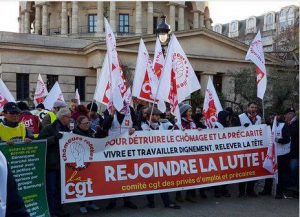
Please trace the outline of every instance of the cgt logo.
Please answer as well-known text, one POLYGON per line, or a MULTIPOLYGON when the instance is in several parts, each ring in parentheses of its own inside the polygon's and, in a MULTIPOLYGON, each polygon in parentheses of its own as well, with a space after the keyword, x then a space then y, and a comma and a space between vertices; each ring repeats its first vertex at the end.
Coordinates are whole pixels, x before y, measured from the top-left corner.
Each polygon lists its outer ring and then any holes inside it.
POLYGON ((94 146, 90 141, 79 136, 75 136, 69 139, 68 139, 64 145, 62 152, 62 158, 67 164, 67 166, 76 171, 81 170, 83 170, 87 168, 89 164, 88 160, 89 161, 93 160, 94 153, 95 151, 94 146), (72 164, 75 163, 75 165, 72 164))
POLYGON ((75 196, 78 198, 83 198, 87 196, 87 194, 89 194, 93 193, 93 191, 92 187, 93 183, 91 178, 87 178, 86 180, 82 180, 82 178, 80 177, 76 177, 77 173, 77 171, 74 171, 67 183, 65 187, 65 191, 66 195, 71 196, 75 196))

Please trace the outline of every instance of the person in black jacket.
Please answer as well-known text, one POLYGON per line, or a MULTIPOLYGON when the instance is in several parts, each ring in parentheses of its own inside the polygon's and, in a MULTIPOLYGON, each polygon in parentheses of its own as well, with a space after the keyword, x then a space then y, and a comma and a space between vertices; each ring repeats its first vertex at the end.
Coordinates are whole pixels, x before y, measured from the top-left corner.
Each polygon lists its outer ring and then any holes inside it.
MULTIPOLYGON (((218 122, 215 123, 215 127, 213 128, 225 129, 223 128, 231 127, 231 114, 227 111, 220 111, 218 114, 218 122)), ((220 198, 221 196, 226 197, 231 197, 231 195, 228 190, 227 187, 227 185, 222 185, 220 186, 215 186, 214 189, 214 195, 216 198, 220 198)))
POLYGON ((299 193, 299 120, 297 119, 296 112, 294 108, 290 108, 285 111, 285 116, 284 114, 286 124, 288 125, 288 129, 291 140, 291 144, 289 157, 290 161, 289 163, 291 175, 290 178, 291 191, 292 190, 294 194, 293 196, 298 197, 299 193))
POLYGON ((47 139, 47 145, 46 168, 46 182, 47 196, 50 213, 51 215, 55 215, 59 217, 67 217, 70 215, 63 211, 61 204, 60 173, 60 162, 59 143, 59 139, 61 139, 63 135, 59 132, 71 132, 69 127, 71 116, 71 111, 67 108, 62 108, 56 113, 57 118, 52 124, 47 126, 43 128, 39 135, 39 139, 47 139))
POLYGON ((6 186, 1 186, 6 188, 6 195, 2 195, 1 193, 3 193, 2 189, 0 189, 0 216, 5 213, 5 217, 30 217, 29 213, 26 210, 23 200, 19 194, 16 182, 14 177, 10 169, 7 164, 5 157, 2 153, 0 150, 0 177, 7 179, 7 181, 6 186), (5 202, 1 197, 2 196, 6 197, 6 207, 5 209, 5 204, 2 204, 3 200, 5 202), (7 174, 7 177, 3 177, 6 176, 7 174))
POLYGON ((193 120, 196 125, 197 128, 200 129, 198 128, 203 129, 207 129, 207 126, 205 124, 205 118, 203 114, 201 113, 195 113, 197 114, 193 115, 193 120))
MULTIPOLYGON (((120 112, 116 110, 116 108, 112 105, 110 113, 107 109, 104 113, 104 118, 103 129, 108 132, 108 136, 118 136, 122 134, 127 133, 131 136, 135 131, 139 129, 137 120, 135 112, 132 107, 128 105, 123 108, 120 112)), ((132 209, 137 209, 137 206, 133 203, 129 197, 123 197, 124 203, 124 207, 125 207, 132 209)), ((117 198, 112 198, 114 199, 110 199, 110 201, 106 208, 106 209, 110 210, 116 207, 117 198)))

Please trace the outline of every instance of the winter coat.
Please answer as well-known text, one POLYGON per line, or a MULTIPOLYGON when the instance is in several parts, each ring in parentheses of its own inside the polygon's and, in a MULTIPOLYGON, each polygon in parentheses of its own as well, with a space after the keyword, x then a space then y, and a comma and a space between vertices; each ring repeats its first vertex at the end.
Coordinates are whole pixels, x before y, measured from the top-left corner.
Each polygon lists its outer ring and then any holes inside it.
POLYGON ((69 127, 65 126, 63 126, 61 122, 59 120, 55 120, 51 125, 49 125, 43 129, 42 130, 39 135, 38 139, 47 139, 47 149, 46 166, 46 170, 60 170, 60 160, 59 145, 59 141, 56 137, 56 136, 60 131, 65 132, 70 132, 70 131, 69 127))

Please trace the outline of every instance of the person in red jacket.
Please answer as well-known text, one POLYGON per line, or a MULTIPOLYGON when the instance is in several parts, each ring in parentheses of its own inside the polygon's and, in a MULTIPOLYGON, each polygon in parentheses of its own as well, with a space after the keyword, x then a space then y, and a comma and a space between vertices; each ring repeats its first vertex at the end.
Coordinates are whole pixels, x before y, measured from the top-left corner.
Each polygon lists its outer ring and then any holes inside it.
POLYGON ((40 130, 40 121, 38 116, 34 115, 29 111, 29 107, 27 104, 27 103, 21 101, 16 104, 21 111, 19 118, 19 121, 25 124, 26 129, 32 134, 34 138, 37 138, 39 134, 40 130))

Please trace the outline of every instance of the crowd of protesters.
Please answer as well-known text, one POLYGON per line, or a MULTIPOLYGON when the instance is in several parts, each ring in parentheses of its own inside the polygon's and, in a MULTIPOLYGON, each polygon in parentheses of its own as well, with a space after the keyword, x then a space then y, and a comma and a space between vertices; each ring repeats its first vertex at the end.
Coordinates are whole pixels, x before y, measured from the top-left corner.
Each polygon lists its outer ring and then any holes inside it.
MULTIPOLYGON (((51 216, 70 216, 62 208, 60 196, 60 171, 59 140, 64 135, 60 132, 72 132, 79 135, 96 138, 103 138, 128 132, 130 136, 137 131, 160 130, 187 130, 196 129, 201 130, 206 129, 205 118, 201 108, 193 108, 188 104, 179 104, 182 126, 177 126, 175 118, 169 111, 162 113, 156 108, 147 103, 137 105, 135 109, 128 105, 120 112, 113 107, 100 114, 96 103, 90 103, 86 105, 78 105, 77 99, 72 99, 69 105, 61 101, 56 101, 52 109, 42 118, 35 115, 25 102, 14 103, 10 102, 5 105, 2 113, 3 117, 0 122, 0 141, 12 145, 17 142, 29 143, 35 139, 47 139, 46 176, 46 187, 48 203, 51 216)), ((278 153, 278 181, 275 199, 283 199, 288 192, 292 193, 294 197, 298 198, 299 172, 299 123, 295 109, 289 108, 282 114, 276 114, 278 122, 276 141, 278 147, 288 147, 285 152, 278 153)), ((239 126, 247 127, 251 125, 257 125, 263 122, 262 118, 258 115, 258 105, 254 102, 250 102, 245 112, 239 115, 233 112, 232 107, 218 113, 218 121, 214 128, 225 128, 239 126)), ((207 198, 206 189, 178 191, 174 199, 169 193, 161 193, 160 196, 165 208, 180 209, 180 203, 185 201, 196 203, 196 197, 198 193, 203 198, 207 198)), ((256 197, 260 195, 272 195, 272 179, 266 179, 263 191, 255 192, 255 181, 244 182, 239 184, 239 197, 256 197)), ((7 212, 6 216, 28 216, 20 197, 14 196, 18 193, 14 190, 8 190, 8 204, 13 196, 15 201, 6 207, 15 206, 13 214, 7 212)), ((227 185, 213 187, 215 197, 232 197, 227 185)), ((98 206, 92 202, 82 202, 80 206, 80 213, 86 213, 90 210, 99 210, 98 206)), ((132 201, 130 197, 123 197, 124 207, 135 209, 139 208, 132 201)), ((154 195, 146 195, 147 207, 155 208, 154 195)), ((112 209, 116 207, 118 199, 110 199, 105 209, 112 209)), ((275 115, 266 119, 265 123, 272 126, 275 115)), ((9 168, 9 187, 15 184, 9 168)), ((34 108, 40 111, 44 111, 43 103, 34 108)))

